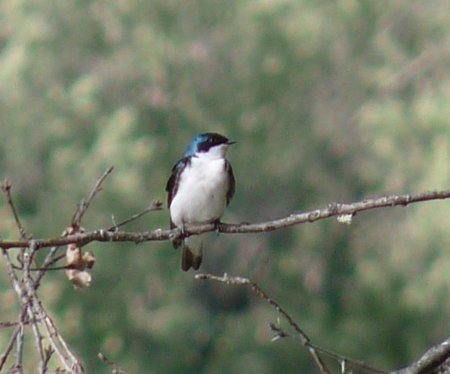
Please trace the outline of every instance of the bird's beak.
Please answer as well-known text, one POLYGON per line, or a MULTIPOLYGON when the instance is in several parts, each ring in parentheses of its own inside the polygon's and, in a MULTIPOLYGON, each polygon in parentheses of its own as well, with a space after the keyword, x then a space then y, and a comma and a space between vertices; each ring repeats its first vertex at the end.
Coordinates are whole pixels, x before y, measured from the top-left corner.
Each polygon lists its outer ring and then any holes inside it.
POLYGON ((235 141, 229 141, 225 144, 230 145, 234 144, 237 142, 235 141))

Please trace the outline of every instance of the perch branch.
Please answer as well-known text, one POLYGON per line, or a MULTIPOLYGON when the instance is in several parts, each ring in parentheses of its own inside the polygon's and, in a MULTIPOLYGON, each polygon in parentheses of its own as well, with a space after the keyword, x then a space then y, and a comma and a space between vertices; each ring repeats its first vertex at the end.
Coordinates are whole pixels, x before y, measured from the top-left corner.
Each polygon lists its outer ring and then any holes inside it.
MULTIPOLYGON (((393 195, 346 204, 333 203, 324 208, 302 213, 296 213, 280 219, 259 223, 251 223, 229 224, 221 223, 218 227, 213 223, 189 227, 185 228, 183 235, 190 236, 212 231, 231 234, 262 233, 281 229, 308 222, 314 222, 319 220, 347 215, 354 216, 359 212, 381 208, 399 206, 406 206, 413 203, 435 200, 441 200, 450 198, 450 190, 442 191, 428 191, 416 194, 393 195)), ((108 230, 102 229, 61 237, 33 240, 38 248, 68 245, 72 243, 82 246, 94 241, 103 242, 133 242, 138 243, 148 241, 163 241, 176 238, 182 235, 181 229, 177 228, 172 230, 157 229, 149 232, 131 232, 117 231, 115 227, 108 230)), ((31 240, 0 240, 0 247, 6 250, 12 248, 28 247, 31 240)))

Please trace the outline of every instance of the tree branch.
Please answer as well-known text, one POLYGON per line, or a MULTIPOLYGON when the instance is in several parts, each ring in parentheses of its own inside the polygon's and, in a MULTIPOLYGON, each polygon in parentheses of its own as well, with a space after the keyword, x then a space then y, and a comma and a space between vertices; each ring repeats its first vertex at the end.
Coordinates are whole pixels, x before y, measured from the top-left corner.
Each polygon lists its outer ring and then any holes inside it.
POLYGON ((330 372, 317 352, 315 347, 311 343, 309 338, 289 314, 274 300, 269 297, 257 284, 250 281, 249 279, 241 277, 230 277, 226 274, 222 277, 215 276, 210 274, 196 274, 194 279, 204 280, 208 279, 228 284, 239 285, 248 285, 256 295, 266 301, 272 306, 284 317, 297 333, 303 345, 308 348, 322 374, 329 374, 330 372))
MULTIPOLYGON (((183 233, 181 229, 177 228, 172 230, 157 229, 149 232, 132 232, 116 231, 116 226, 106 230, 101 229, 62 237, 39 239, 33 240, 37 248, 67 245, 73 243, 82 246, 94 241, 101 242, 132 242, 137 243, 149 241, 159 241, 172 240, 183 235, 187 236, 200 234, 211 231, 217 231, 223 233, 234 234, 259 233, 277 230, 308 222, 313 222, 331 217, 354 216, 359 212, 381 208, 399 206, 406 206, 413 203, 435 200, 441 200, 450 198, 450 190, 442 191, 428 191, 417 194, 393 195, 346 204, 333 203, 324 208, 302 213, 296 213, 284 218, 260 223, 252 223, 228 224, 222 223, 218 226, 213 223, 186 227, 183 233)), ((0 247, 6 250, 12 248, 28 247, 31 240, 0 240, 0 247)))
POLYGON ((113 171, 114 167, 111 166, 99 177, 91 192, 86 200, 83 199, 81 203, 75 213, 72 219, 72 227, 79 227, 81 223, 81 219, 87 210, 90 204, 96 195, 101 189, 101 185, 108 175, 113 171))
POLYGON ((400 370, 392 372, 392 374, 434 374, 449 373, 450 367, 450 338, 447 338, 446 340, 434 346, 427 351, 420 359, 409 366, 400 370))
POLYGON ((4 194, 11 209, 17 226, 19 231, 20 237, 21 239, 25 239, 26 236, 25 229, 21 222, 16 209, 13 199, 12 200, 11 189, 12 185, 11 184, 8 180, 5 180, 4 182, 0 184, 0 187, 4 194))
POLYGON ((194 279, 205 280, 210 280, 233 285, 244 285, 250 287, 253 292, 259 297, 275 308, 275 310, 283 316, 296 333, 296 336, 293 336, 283 330, 279 325, 269 324, 270 329, 275 333, 274 341, 280 338, 292 338, 297 339, 309 350, 316 362, 322 374, 329 373, 329 369, 325 365, 322 359, 321 354, 339 362, 343 372, 347 372, 346 368, 349 364, 354 367, 362 369, 368 372, 382 374, 440 374, 449 373, 450 367, 450 338, 431 348, 418 360, 409 366, 402 369, 388 372, 374 368, 365 364, 343 356, 314 345, 303 330, 288 312, 283 309, 276 301, 271 298, 255 283, 244 277, 230 277, 226 274, 222 277, 209 274, 196 274, 194 279))
MULTIPOLYGON (((295 338, 299 340, 310 352, 322 374, 329 374, 330 371, 324 362, 321 355, 331 358, 339 362, 341 368, 345 368, 346 364, 350 364, 355 367, 365 370, 372 373, 383 374, 388 374, 388 372, 377 369, 360 362, 348 358, 319 347, 313 344, 309 338, 303 330, 290 314, 279 304, 273 299, 268 296, 256 283, 252 282, 247 278, 241 277, 230 277, 226 274, 222 277, 216 276, 209 274, 196 274, 194 279, 205 280, 211 280, 234 285, 245 285, 251 288, 254 293, 273 307, 286 320, 296 333, 295 338)), ((269 324, 270 329, 276 334, 272 341, 276 340, 280 338, 293 337, 289 334, 284 332, 280 327, 273 324, 269 324)), ((342 370, 343 374, 347 371, 342 370)), ((409 373, 400 373, 403 374, 411 374, 409 373)))

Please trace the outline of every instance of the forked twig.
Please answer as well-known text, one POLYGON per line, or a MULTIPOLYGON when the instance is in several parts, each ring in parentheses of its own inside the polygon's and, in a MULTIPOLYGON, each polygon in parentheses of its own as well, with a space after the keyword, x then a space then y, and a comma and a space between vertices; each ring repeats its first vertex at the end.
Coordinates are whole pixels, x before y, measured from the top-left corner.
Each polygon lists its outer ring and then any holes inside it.
POLYGON ((273 324, 269 324, 270 329, 277 334, 273 340, 289 337, 297 339, 306 347, 307 347, 317 364, 322 374, 326 373, 329 374, 329 371, 319 354, 332 358, 339 362, 342 368, 347 363, 349 363, 356 367, 378 374, 388 374, 388 372, 373 368, 365 364, 337 354, 312 344, 309 338, 306 334, 295 321, 290 314, 285 311, 278 303, 267 295, 256 283, 252 282, 247 278, 241 277, 230 277, 226 274, 222 277, 209 274, 196 274, 194 279, 208 280, 212 280, 228 284, 239 285, 248 285, 256 295, 270 304, 279 313, 284 317, 297 334, 296 336, 292 336, 279 327, 273 324))
POLYGON ((296 331, 303 345, 307 347, 317 364, 322 374, 329 374, 330 372, 317 352, 316 348, 310 343, 310 340, 304 332, 293 319, 276 301, 272 299, 255 283, 251 282, 248 278, 238 277, 230 277, 226 274, 222 277, 216 276, 209 274, 196 274, 195 279, 207 280, 206 279, 217 281, 228 284, 239 285, 246 285, 250 287, 255 294, 266 301, 280 313, 296 331))
MULTIPOLYGON (((74 233, 79 233, 81 226, 81 220, 83 216, 86 212, 92 201, 97 194, 101 189, 101 185, 108 175, 113 171, 114 167, 111 166, 98 178, 93 188, 88 196, 85 201, 83 198, 81 202, 77 208, 73 216, 71 223, 74 233)), ((39 287, 40 282, 45 273, 49 268, 53 264, 62 259, 66 257, 64 254, 54 258, 54 257, 60 246, 56 245, 51 248, 39 269, 37 269, 38 272, 35 279, 36 287, 39 287)), ((65 237, 69 234, 67 229, 62 232, 61 237, 65 237)))
MULTIPOLYGON (((31 317, 38 320, 42 323, 45 334, 45 338, 49 340, 53 352, 57 355, 60 361, 68 372, 73 373, 77 373, 82 371, 82 366, 78 359, 73 354, 68 347, 66 343, 59 333, 54 323, 43 307, 36 293, 35 283, 30 274, 29 265, 33 257, 37 247, 30 247, 30 254, 25 264, 26 273, 24 275, 24 282, 29 301, 29 310, 33 312, 31 317)), ((40 362, 42 372, 45 372, 45 366, 48 359, 48 355, 42 345, 42 336, 36 323, 33 329, 39 354, 40 362)))

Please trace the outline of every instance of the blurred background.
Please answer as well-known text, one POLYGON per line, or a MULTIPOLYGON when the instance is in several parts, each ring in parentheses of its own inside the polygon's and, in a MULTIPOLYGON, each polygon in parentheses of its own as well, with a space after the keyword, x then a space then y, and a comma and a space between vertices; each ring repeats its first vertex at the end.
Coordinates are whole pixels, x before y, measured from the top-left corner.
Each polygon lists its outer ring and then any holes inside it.
MULTIPOLYGON (((293 0, 165 0, 63 1, 3 0, 0 4, 0 178, 12 181, 15 200, 28 234, 36 238, 58 236, 69 223, 79 201, 88 195, 98 176, 111 164, 116 167, 83 219, 86 230, 111 227, 111 215, 118 222, 146 208, 153 199, 166 200, 165 185, 171 169, 195 134, 213 130, 239 142, 228 151, 237 181, 236 194, 224 218, 225 222, 259 222, 322 207, 332 202, 350 202, 372 197, 450 187, 450 15, 447 1, 293 0)), ((443 201, 359 213, 350 226, 331 219, 265 234, 215 236, 209 244, 200 271, 250 277, 287 310, 316 344, 388 371, 399 368, 418 358, 426 349, 449 335, 450 277, 448 218, 449 202, 443 201)), ((98 257, 90 289, 75 291, 63 272, 48 273, 40 290, 41 300, 90 374, 111 372, 97 357, 99 350, 132 373, 313 373, 318 371, 306 350, 291 339, 272 342, 267 323, 277 323, 277 313, 245 288, 198 281, 180 270, 180 254, 167 242, 138 244, 92 244, 86 247, 98 257)), ((14 320, 20 311, 3 263, 0 264, 0 321, 14 320)), ((144 231, 168 227, 168 210, 151 214, 125 227, 129 231, 144 231)), ((7 240, 19 236, 8 205, 0 198, 0 235, 7 240)), ((1 352, 10 338, 11 330, 0 330, 1 352)), ((38 362, 30 353, 25 361, 30 369, 38 362)))

